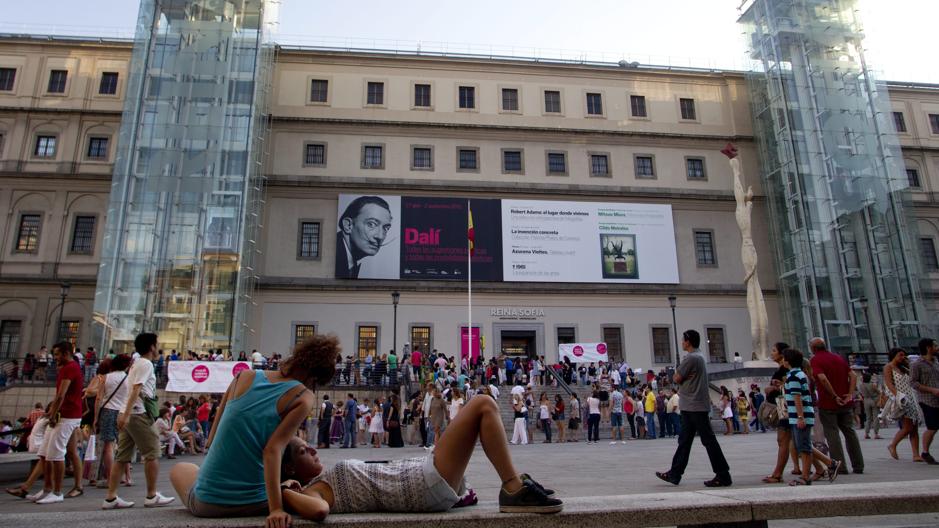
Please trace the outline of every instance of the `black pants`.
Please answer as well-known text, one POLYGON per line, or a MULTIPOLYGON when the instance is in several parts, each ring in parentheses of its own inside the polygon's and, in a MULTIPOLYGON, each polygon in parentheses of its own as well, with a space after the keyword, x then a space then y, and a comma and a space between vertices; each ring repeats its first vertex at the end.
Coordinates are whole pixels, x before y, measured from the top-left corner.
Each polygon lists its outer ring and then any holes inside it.
POLYGON ((324 445, 324 448, 330 448, 330 433, 331 417, 325 420, 321 419, 318 426, 318 444, 324 445))
POLYGON ((671 468, 669 472, 673 479, 680 480, 687 466, 692 445, 696 434, 700 436, 702 443, 706 449, 712 469, 717 477, 722 479, 730 477, 729 467, 711 427, 709 413, 705 411, 697 412, 681 411, 681 423, 677 449, 673 457, 671 468))
POLYGON ((630 430, 631 438, 637 438, 637 435, 634 414, 626 413, 628 423, 630 430))
POLYGON ((428 433, 429 421, 425 418, 421 417, 419 421, 419 426, 421 438, 422 439, 421 444, 423 446, 428 446, 428 433))
POLYGON ((597 442, 599 439, 599 432, 600 414, 588 414, 588 441, 592 441, 597 442))

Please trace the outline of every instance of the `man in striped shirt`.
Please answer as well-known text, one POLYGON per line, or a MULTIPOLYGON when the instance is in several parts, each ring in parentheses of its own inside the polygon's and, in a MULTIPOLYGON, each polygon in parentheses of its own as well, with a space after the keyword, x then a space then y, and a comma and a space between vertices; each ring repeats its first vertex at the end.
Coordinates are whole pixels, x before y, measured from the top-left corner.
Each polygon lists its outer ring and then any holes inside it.
POLYGON ((799 350, 788 349, 783 352, 783 366, 789 369, 784 386, 784 390, 790 427, 792 427, 792 438, 801 459, 802 477, 792 481, 789 485, 811 485, 811 480, 809 475, 812 465, 812 428, 815 422, 815 416, 813 400, 807 376, 802 370, 803 362, 803 355, 799 350))

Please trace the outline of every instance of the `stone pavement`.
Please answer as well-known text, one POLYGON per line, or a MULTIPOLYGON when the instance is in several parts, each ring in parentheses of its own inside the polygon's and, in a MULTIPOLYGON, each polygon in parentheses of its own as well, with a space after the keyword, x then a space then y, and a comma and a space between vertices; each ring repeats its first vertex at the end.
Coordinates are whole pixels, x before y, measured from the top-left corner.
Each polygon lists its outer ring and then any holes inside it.
MULTIPOLYGON (((712 477, 705 450, 696 442, 682 485, 675 487, 655 479, 653 471, 667 469, 675 447, 674 439, 630 441, 625 445, 610 445, 608 440, 594 446, 580 443, 509 446, 518 470, 528 472, 548 486, 556 489, 561 498, 584 498, 623 495, 704 490, 702 481, 712 477)), ((864 475, 841 475, 836 484, 871 483, 939 479, 939 467, 912 462, 908 441, 900 445, 901 462, 891 459, 886 451, 887 440, 862 440, 866 466, 864 475)), ((735 486, 763 488, 769 492, 775 487, 760 483, 760 479, 771 471, 775 455, 775 433, 718 437, 730 464, 735 486)), ((67 518, 69 512, 93 512, 99 509, 105 491, 88 488, 83 498, 69 499, 58 505, 38 506, 7 495, 0 496, 0 526, 45 526, 67 518)), ((856 519, 843 518, 802 521, 777 521, 769 525, 781 528, 804 528, 822 526, 939 526, 939 513, 856 519)), ((467 471, 467 478, 480 497, 480 508, 495 511, 499 480, 478 446, 467 471)), ((146 510, 141 507, 144 493, 142 467, 138 464, 134 470, 135 487, 120 489, 121 497, 139 502, 132 515, 144 525, 159 525, 161 520, 178 525, 187 517, 161 510, 146 510)), ((416 447, 376 449, 362 446, 352 451, 335 448, 320 451, 321 458, 326 465, 346 457, 379 460, 422 455, 424 451, 416 447)), ((0 480, 4 486, 13 483, 26 466, 22 464, 0 465, 0 480)), ((159 487, 164 494, 172 494, 167 475, 173 461, 162 460, 159 487)), ((201 457, 181 456, 178 460, 199 463, 201 457)), ((128 517, 120 516, 114 526, 123 525, 128 517)), ((895 428, 881 432, 891 437, 895 428)), ((105 528, 97 520, 95 528, 105 528)))

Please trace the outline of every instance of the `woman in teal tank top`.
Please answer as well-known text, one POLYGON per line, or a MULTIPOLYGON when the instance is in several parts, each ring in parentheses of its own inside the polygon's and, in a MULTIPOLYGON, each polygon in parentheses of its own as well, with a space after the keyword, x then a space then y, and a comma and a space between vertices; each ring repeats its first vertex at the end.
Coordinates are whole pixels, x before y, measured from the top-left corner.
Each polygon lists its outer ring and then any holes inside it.
POLYGON ((201 468, 192 463, 178 463, 171 470, 170 479, 179 496, 193 515, 200 517, 227 517, 268 515, 267 524, 269 528, 287 527, 291 518, 283 510, 280 469, 284 449, 314 405, 316 400, 308 389, 314 389, 317 383, 327 383, 334 377, 336 358, 341 354, 337 337, 317 335, 298 345, 277 371, 242 371, 228 387, 217 412, 206 447, 210 448, 201 468))

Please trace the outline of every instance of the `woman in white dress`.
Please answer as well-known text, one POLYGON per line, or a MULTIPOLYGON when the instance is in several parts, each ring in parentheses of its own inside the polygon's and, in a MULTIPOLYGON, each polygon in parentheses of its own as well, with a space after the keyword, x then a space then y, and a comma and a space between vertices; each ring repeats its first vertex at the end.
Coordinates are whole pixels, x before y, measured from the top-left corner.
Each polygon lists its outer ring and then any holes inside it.
POLYGON ((514 414, 514 426, 512 439, 510 443, 514 445, 520 444, 524 445, 528 443, 527 426, 527 416, 528 410, 523 399, 521 394, 512 394, 514 414))
POLYGON ((898 460, 897 447, 904 437, 909 436, 914 462, 920 462, 924 460, 920 457, 918 425, 923 421, 920 417, 920 410, 911 385, 909 364, 904 350, 900 348, 892 348, 888 355, 889 361, 883 371, 884 382, 890 396, 895 400, 901 414, 899 418, 901 427, 887 448, 891 457, 898 460))
POLYGON ((373 407, 373 408, 368 430, 371 435, 372 443, 372 447, 380 448, 384 432, 383 420, 381 407, 377 402, 373 407))
POLYGON ((452 422, 457 416, 464 404, 464 400, 460 390, 455 388, 456 389, 452 389, 451 398, 451 402, 449 408, 449 421, 452 422))

